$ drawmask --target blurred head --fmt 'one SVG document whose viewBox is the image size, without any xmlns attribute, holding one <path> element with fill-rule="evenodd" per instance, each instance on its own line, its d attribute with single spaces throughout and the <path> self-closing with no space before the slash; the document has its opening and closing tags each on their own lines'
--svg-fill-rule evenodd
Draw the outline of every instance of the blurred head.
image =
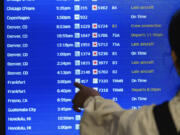
<svg viewBox="0 0 180 135">
<path fill-rule="evenodd" d="M 174 62 L 174 64 L 179 75 L 180 75 L 180 9 L 172 18 L 171 23 L 170 21 L 169 32 L 169 40 L 172 52 L 171 51 L 172 58 Z"/>
</svg>

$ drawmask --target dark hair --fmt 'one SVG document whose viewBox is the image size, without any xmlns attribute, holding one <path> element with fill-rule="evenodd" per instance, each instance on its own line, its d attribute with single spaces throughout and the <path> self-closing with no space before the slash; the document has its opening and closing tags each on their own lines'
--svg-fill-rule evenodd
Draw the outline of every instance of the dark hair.
<svg viewBox="0 0 180 135">
<path fill-rule="evenodd" d="M 180 10 L 178 10 L 174 16 L 173 16 L 169 26 L 169 39 L 170 45 L 172 50 L 175 51 L 177 58 L 177 64 L 180 65 Z"/>
</svg>

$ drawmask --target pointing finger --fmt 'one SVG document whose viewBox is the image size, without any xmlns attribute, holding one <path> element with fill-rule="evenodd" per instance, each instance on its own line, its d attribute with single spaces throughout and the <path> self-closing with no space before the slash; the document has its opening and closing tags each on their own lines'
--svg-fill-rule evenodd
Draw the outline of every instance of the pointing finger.
<svg viewBox="0 0 180 135">
<path fill-rule="evenodd" d="M 79 83 L 75 82 L 74 85 L 75 86 L 80 89 L 84 87 L 85 86 Z"/>
<path fill-rule="evenodd" d="M 74 111 L 78 112 L 82 112 L 81 111 L 78 107 L 74 105 L 73 107 Z"/>
</svg>

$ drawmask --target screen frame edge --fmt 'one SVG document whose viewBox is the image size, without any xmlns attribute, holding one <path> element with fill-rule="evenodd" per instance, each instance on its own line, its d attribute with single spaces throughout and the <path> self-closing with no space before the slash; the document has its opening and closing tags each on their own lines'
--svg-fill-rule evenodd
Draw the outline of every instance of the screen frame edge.
<svg viewBox="0 0 180 135">
<path fill-rule="evenodd" d="M 0 122 L 1 128 L 0 133 L 1 135 L 5 135 L 5 43 L 4 36 L 5 38 L 4 25 L 4 0 L 0 0 L 0 20 L 3 20 L 1 21 L 0 22 L 0 36 L 1 34 L 0 39 L 0 59 L 1 63 L 0 68 L 0 77 L 1 75 L 0 84 Z"/>
</svg>

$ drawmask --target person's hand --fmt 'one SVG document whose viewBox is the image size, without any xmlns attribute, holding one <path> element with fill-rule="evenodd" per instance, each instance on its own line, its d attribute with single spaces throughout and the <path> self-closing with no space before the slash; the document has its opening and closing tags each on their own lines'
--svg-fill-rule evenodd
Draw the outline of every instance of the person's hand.
<svg viewBox="0 0 180 135">
<path fill-rule="evenodd" d="M 80 112 L 82 111 L 78 108 L 83 108 L 83 105 L 86 100 L 87 99 L 91 96 L 100 96 L 100 95 L 95 89 L 87 87 L 79 83 L 76 83 L 75 81 L 74 86 L 75 86 L 81 90 L 77 93 L 72 101 L 73 103 L 73 108 L 76 112 Z"/>
</svg>

